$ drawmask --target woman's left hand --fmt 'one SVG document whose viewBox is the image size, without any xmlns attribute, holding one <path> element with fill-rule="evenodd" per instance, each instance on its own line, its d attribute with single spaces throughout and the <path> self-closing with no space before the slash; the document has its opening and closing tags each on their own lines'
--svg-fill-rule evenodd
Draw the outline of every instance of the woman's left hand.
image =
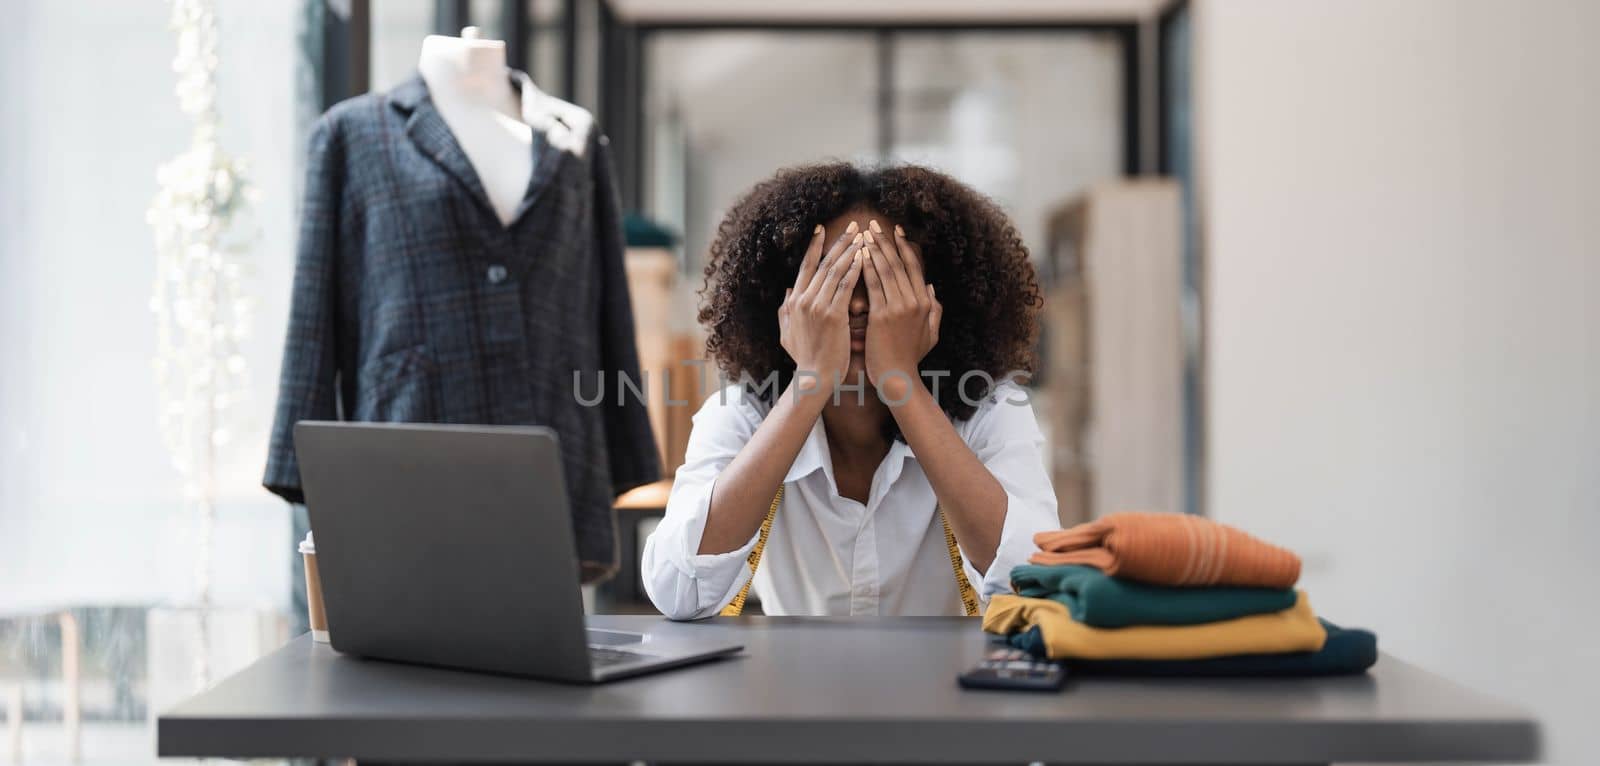
<svg viewBox="0 0 1600 766">
<path fill-rule="evenodd" d="M 863 272 L 870 304 L 865 345 L 865 362 L 868 378 L 888 403 L 904 403 L 914 384 L 920 385 L 919 363 L 937 343 L 942 308 L 931 285 L 925 283 L 920 250 L 906 238 L 902 226 L 895 225 L 893 235 L 885 233 L 874 219 L 869 224 L 864 251 L 868 257 Z"/>
</svg>

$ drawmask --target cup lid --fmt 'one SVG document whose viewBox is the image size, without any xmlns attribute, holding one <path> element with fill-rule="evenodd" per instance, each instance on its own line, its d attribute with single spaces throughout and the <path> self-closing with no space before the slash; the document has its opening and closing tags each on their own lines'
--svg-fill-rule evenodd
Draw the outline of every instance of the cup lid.
<svg viewBox="0 0 1600 766">
<path fill-rule="evenodd" d="M 315 554 L 315 547 L 312 532 L 308 531 L 306 537 L 298 544 L 298 549 L 301 554 Z"/>
</svg>

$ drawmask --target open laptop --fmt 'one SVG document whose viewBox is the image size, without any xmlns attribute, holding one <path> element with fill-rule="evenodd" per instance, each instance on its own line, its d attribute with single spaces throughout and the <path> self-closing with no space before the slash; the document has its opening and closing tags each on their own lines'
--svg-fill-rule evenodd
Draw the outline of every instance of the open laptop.
<svg viewBox="0 0 1600 766">
<path fill-rule="evenodd" d="M 701 661 L 740 651 L 737 644 L 675 640 L 655 635 L 586 628 L 572 525 L 556 434 L 541 427 L 382 424 L 302 421 L 295 426 L 295 445 L 312 529 L 332 648 L 344 654 L 582 683 L 606 681 Z"/>
</svg>

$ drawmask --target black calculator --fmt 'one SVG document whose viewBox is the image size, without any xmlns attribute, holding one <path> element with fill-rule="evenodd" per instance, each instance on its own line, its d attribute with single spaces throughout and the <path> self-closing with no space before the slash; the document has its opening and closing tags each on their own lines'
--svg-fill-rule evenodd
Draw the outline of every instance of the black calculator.
<svg viewBox="0 0 1600 766">
<path fill-rule="evenodd" d="M 971 689 L 1059 691 L 1065 683 L 1066 671 L 1062 664 L 1054 661 L 1036 658 L 1024 651 L 1005 646 L 991 647 L 977 665 L 958 676 L 960 686 Z"/>
</svg>

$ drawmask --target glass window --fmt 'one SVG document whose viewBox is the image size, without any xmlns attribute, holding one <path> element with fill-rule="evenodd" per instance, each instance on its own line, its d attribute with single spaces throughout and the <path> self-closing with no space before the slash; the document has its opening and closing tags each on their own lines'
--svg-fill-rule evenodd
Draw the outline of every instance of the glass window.
<svg viewBox="0 0 1600 766">
<path fill-rule="evenodd" d="M 563 0 L 470 0 L 467 6 L 467 23 L 478 26 L 484 39 L 505 40 L 509 32 L 504 14 L 506 2 L 518 3 L 528 15 L 527 38 L 524 42 L 527 61 L 508 60 L 509 66 L 527 71 L 544 91 L 564 98 L 565 45 L 564 24 L 565 6 Z M 371 90 L 387 90 L 414 75 L 423 37 L 438 32 L 436 4 L 433 0 L 379 0 L 370 4 L 371 30 Z M 449 30 L 447 34 L 458 34 L 460 30 Z"/>
<path fill-rule="evenodd" d="M 385 91 L 403 83 L 415 74 L 422 41 L 426 36 L 435 32 L 436 15 L 434 0 L 379 0 L 370 4 L 370 88 L 374 91 Z"/>
<path fill-rule="evenodd" d="M 469 24 L 479 26 L 483 38 L 504 40 L 508 34 L 502 18 L 503 7 L 506 2 L 520 2 L 520 0 L 469 0 L 468 7 L 468 14 Z M 519 66 L 513 62 L 511 66 Z"/>
<path fill-rule="evenodd" d="M 686 272 L 697 274 L 720 216 L 741 192 L 784 165 L 835 158 L 866 162 L 881 161 L 884 136 L 890 137 L 888 160 L 927 164 L 948 172 L 996 199 L 1013 215 L 1034 253 L 1041 252 L 1048 212 L 1094 181 L 1121 176 L 1121 48 L 1114 34 L 1072 31 L 1016 32 L 893 32 L 887 35 L 865 30 L 859 33 L 731 32 L 661 32 L 648 37 L 645 50 L 646 192 L 651 215 L 685 233 Z M 891 93 L 880 93 L 882 45 L 888 45 Z"/>
<path fill-rule="evenodd" d="M 782 166 L 832 157 L 860 161 L 876 160 L 877 134 L 874 35 L 869 32 L 835 33 L 719 32 L 667 32 L 652 34 L 645 46 L 646 149 L 648 157 L 646 191 L 652 215 L 683 234 L 687 272 L 698 274 L 715 228 L 730 205 L 755 183 Z"/>
<path fill-rule="evenodd" d="M 568 100 L 571 96 L 565 92 L 566 68 L 565 9 L 562 0 L 533 0 L 529 42 L 531 63 L 529 73 L 543 91 Z"/>
<path fill-rule="evenodd" d="M 251 386 L 244 400 L 233 401 L 232 441 L 218 455 L 209 591 L 218 609 L 201 634 L 189 608 L 198 590 L 199 535 L 162 436 L 158 388 L 152 366 L 159 350 L 151 290 L 157 276 L 156 248 L 146 213 L 158 191 L 157 169 L 190 148 L 193 123 L 180 111 L 173 63 L 179 47 L 169 3 L 75 0 L 18 5 L 0 32 L 0 82 L 8 104 L 0 119 L 0 216 L 0 368 L 0 690 L 0 718 L 19 713 L 23 763 L 122 763 L 154 760 L 150 714 L 283 641 L 292 551 L 286 505 L 261 490 L 262 451 L 276 383 L 293 261 L 294 220 L 303 154 L 300 122 L 310 111 L 299 70 L 309 14 L 300 2 L 216 1 L 218 138 L 225 153 L 248 162 L 247 178 L 260 195 L 236 227 L 246 249 L 243 285 L 256 300 L 253 325 L 238 349 Z M 75 730 L 62 719 L 75 698 L 81 726 Z M 201 644 L 214 649 L 204 667 L 194 660 Z M 62 671 L 67 656 L 77 657 L 74 679 Z"/>
<path fill-rule="evenodd" d="M 896 32 L 891 38 L 893 69 L 892 159 L 938 167 L 994 198 L 1011 214 L 1036 257 L 1041 253 L 1048 213 L 1092 182 L 1120 176 L 1121 98 L 1121 51 L 1117 38 L 1110 33 L 1062 32 Z"/>
</svg>

